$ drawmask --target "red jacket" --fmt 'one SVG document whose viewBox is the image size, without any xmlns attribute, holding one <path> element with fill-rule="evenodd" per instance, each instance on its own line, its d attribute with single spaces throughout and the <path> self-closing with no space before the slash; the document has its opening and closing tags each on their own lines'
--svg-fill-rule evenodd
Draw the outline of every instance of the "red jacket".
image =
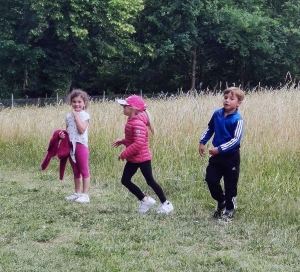
<svg viewBox="0 0 300 272">
<path fill-rule="evenodd" d="M 59 133 L 63 130 L 56 130 L 53 134 L 52 138 L 51 138 L 48 146 L 47 153 L 41 165 L 42 170 L 46 169 L 50 163 L 51 159 L 56 156 L 57 156 L 60 161 L 59 176 L 60 180 L 62 180 L 64 175 L 65 170 L 67 161 L 71 150 L 71 145 L 68 134 L 64 129 L 63 131 L 65 135 L 65 138 L 61 139 L 60 140 Z"/>
<path fill-rule="evenodd" d="M 149 148 L 148 137 L 148 130 L 149 122 L 147 114 L 143 112 L 133 116 L 135 117 L 128 118 L 127 122 L 125 126 L 125 138 L 121 141 L 127 148 L 122 152 L 120 156 L 121 158 L 133 163 L 138 163 L 147 161 L 153 159 Z"/>
</svg>

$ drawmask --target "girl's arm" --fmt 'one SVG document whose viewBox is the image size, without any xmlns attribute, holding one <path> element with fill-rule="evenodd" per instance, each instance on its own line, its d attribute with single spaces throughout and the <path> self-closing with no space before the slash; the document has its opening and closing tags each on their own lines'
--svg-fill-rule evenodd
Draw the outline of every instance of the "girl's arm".
<svg viewBox="0 0 300 272">
<path fill-rule="evenodd" d="M 65 134 L 63 130 L 62 129 L 59 133 L 59 138 L 61 139 L 65 138 Z M 67 129 L 67 124 L 66 126 L 66 131 Z"/>
<path fill-rule="evenodd" d="M 111 144 L 113 147 L 117 147 L 125 143 L 125 139 L 124 138 L 122 139 L 118 139 L 111 143 Z"/>
<path fill-rule="evenodd" d="M 79 134 L 83 134 L 87 128 L 87 127 L 89 123 L 89 121 L 87 120 L 83 122 L 81 122 L 79 114 L 79 112 L 73 111 L 74 116 L 77 129 Z"/>
<path fill-rule="evenodd" d="M 144 122 L 139 121 L 132 127 L 132 129 L 134 132 L 133 139 L 133 143 L 126 147 L 126 148 L 120 155 L 120 157 L 122 160 L 127 158 L 133 156 L 138 153 L 145 144 L 147 138 L 148 130 L 147 126 L 143 123 Z"/>
</svg>

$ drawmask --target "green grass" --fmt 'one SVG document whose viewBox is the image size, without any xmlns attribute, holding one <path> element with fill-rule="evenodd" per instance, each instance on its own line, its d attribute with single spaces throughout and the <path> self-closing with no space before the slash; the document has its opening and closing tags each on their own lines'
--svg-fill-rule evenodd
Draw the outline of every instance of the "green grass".
<svg viewBox="0 0 300 272">
<path fill-rule="evenodd" d="M 69 108 L 64 106 L 56 108 L 24 108 L 1 111 L 0 164 L 1 207 L 0 216 L 0 271 L 156 271 L 262 271 L 299 271 L 300 255 L 299 249 L 300 187 L 298 168 L 299 162 L 298 123 L 297 116 L 300 94 L 296 91 L 289 93 L 285 92 L 248 94 L 241 108 L 246 124 L 246 129 L 241 151 L 242 157 L 241 173 L 238 194 L 238 205 L 233 224 L 220 224 L 211 218 L 215 205 L 204 182 L 204 178 L 208 157 L 202 158 L 197 154 L 199 137 L 208 122 L 214 108 L 220 107 L 220 96 L 186 97 L 165 101 L 147 101 L 156 121 L 158 132 L 151 140 L 154 176 L 164 189 L 175 208 L 174 213 L 166 216 L 156 214 L 154 210 L 144 215 L 137 214 L 137 200 L 120 183 L 124 162 L 116 161 L 121 148 L 113 149 L 109 143 L 122 136 L 125 120 L 118 105 L 109 102 L 91 105 L 90 111 L 92 118 L 90 130 L 90 167 L 91 173 L 90 204 L 84 205 L 65 201 L 64 197 L 73 192 L 74 185 L 69 164 L 63 181 L 58 181 L 58 160 L 53 158 L 48 169 L 42 172 L 40 168 L 51 133 L 58 127 Z M 138 172 L 133 179 L 144 191 L 157 199 Z M 262 103 L 261 110 L 254 110 L 258 103 Z M 44 125 L 41 118 L 47 119 Z"/>
<path fill-rule="evenodd" d="M 157 215 L 154 211 L 144 215 L 137 214 L 135 199 L 114 180 L 109 183 L 93 184 L 91 190 L 91 205 L 82 205 L 64 201 L 63 197 L 70 192 L 72 181 L 69 174 L 63 182 L 57 181 L 56 173 L 51 171 L 46 173 L 35 171 L 22 172 L 2 169 L 0 178 L 2 191 L 1 202 L 2 207 L 0 215 L 1 223 L 1 242 L 0 265 L 4 271 L 140 271 L 140 266 L 146 271 L 296 271 L 300 261 L 298 232 L 300 227 L 297 220 L 299 211 L 289 209 L 287 214 L 279 215 L 284 209 L 277 212 L 279 204 L 275 197 L 273 208 L 267 197 L 264 201 L 253 197 L 252 201 L 265 206 L 246 207 L 242 195 L 240 204 L 234 223 L 228 225 L 220 224 L 210 218 L 213 207 L 211 201 L 180 193 L 182 191 L 197 188 L 198 194 L 209 194 L 202 181 L 191 184 L 182 184 L 177 187 L 178 193 L 171 193 L 176 212 L 168 216 Z M 290 196 L 283 195 L 280 200 L 284 206 L 290 200 Z M 294 222 L 285 219 L 294 217 Z M 269 188 L 271 192 L 275 188 Z"/>
</svg>

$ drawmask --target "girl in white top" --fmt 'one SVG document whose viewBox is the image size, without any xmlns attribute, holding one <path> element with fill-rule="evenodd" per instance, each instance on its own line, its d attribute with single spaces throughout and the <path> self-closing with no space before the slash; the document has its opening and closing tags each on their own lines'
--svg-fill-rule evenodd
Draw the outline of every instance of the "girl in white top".
<svg viewBox="0 0 300 272">
<path fill-rule="evenodd" d="M 75 187 L 75 192 L 71 195 L 65 198 L 67 200 L 73 201 L 81 203 L 89 203 L 90 201 L 88 194 L 88 191 L 90 182 L 90 178 L 88 162 L 89 160 L 88 137 L 88 128 L 90 116 L 85 110 L 88 105 L 88 97 L 87 93 L 80 89 L 76 89 L 71 92 L 69 97 L 70 101 L 73 111 L 70 113 L 68 113 L 65 119 L 66 123 L 66 130 L 69 136 L 72 147 L 70 154 L 69 160 L 73 170 Z M 63 131 L 59 135 L 61 139 L 65 137 Z M 82 189 L 80 188 L 82 183 Z"/>
</svg>

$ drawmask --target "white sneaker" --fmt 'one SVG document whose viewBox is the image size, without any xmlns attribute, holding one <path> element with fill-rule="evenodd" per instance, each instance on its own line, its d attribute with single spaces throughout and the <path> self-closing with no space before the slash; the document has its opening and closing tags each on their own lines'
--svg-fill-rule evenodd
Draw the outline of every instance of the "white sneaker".
<svg viewBox="0 0 300 272">
<path fill-rule="evenodd" d="M 73 193 L 72 195 L 65 197 L 66 200 L 71 201 L 75 201 L 80 195 L 81 194 Z"/>
<path fill-rule="evenodd" d="M 172 203 L 169 201 L 167 201 L 163 203 L 159 205 L 159 206 L 156 211 L 157 213 L 162 214 L 167 214 L 169 213 L 174 209 Z"/>
<path fill-rule="evenodd" d="M 86 194 L 80 194 L 78 198 L 74 200 L 76 201 L 74 202 L 83 203 L 89 203 L 90 201 L 89 196 Z"/>
<path fill-rule="evenodd" d="M 139 201 L 139 211 L 137 212 L 141 213 L 145 213 L 157 202 L 154 199 L 148 196 L 146 201 Z"/>
</svg>

